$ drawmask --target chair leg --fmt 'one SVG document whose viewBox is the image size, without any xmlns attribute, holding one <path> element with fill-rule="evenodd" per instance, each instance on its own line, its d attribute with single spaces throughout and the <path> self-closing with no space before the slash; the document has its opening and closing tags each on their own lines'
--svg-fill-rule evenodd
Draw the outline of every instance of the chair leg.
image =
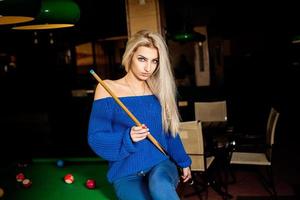
<svg viewBox="0 0 300 200">
<path fill-rule="evenodd" d="M 204 183 L 203 186 L 204 184 L 205 194 L 205 199 L 207 200 L 208 198 L 208 194 L 209 180 L 208 175 L 205 171 L 203 178 L 204 179 Z"/>
<path fill-rule="evenodd" d="M 230 194 L 228 192 L 226 183 L 223 182 L 222 179 L 221 174 L 217 174 L 218 178 L 219 179 L 214 179 L 213 176 L 209 176 L 209 180 L 208 181 L 211 188 L 221 196 L 224 200 L 231 199 L 234 197 Z M 224 186 L 225 183 L 226 186 Z M 216 172 L 219 173 L 221 172 Z"/>
<path fill-rule="evenodd" d="M 235 167 L 230 165 L 228 168 L 227 175 L 227 184 L 233 184 L 237 182 L 235 173 L 234 171 L 236 170 L 232 169 Z"/>
<path fill-rule="evenodd" d="M 192 185 L 195 191 L 197 191 L 193 194 L 195 195 L 195 193 L 197 194 L 198 198 L 202 200 L 202 193 L 205 192 L 205 200 L 209 199 L 208 198 L 208 190 L 207 173 L 205 172 L 201 172 L 203 173 L 195 173 L 194 176 L 195 177 L 193 185 Z"/>
<path fill-rule="evenodd" d="M 177 187 L 177 191 L 179 195 L 180 199 L 184 199 L 186 197 L 196 196 L 200 199 L 202 200 L 202 194 L 205 190 L 206 194 L 206 198 L 204 199 L 207 199 L 208 195 L 207 196 L 208 191 L 207 187 L 207 183 L 205 180 L 205 174 L 193 173 L 193 178 L 192 182 L 186 183 L 181 182 L 179 186 Z M 189 187 L 193 189 L 193 192 L 189 193 L 186 193 L 186 189 Z"/>
<path fill-rule="evenodd" d="M 267 168 L 267 173 L 269 177 L 270 185 L 271 188 L 273 193 L 272 195 L 276 198 L 277 198 L 277 194 L 276 190 L 275 183 L 274 179 L 272 166 L 271 166 Z"/>
<path fill-rule="evenodd" d="M 223 199 L 229 199 L 233 198 L 233 196 L 229 194 L 228 185 L 232 182 L 229 182 L 229 177 L 230 175 L 232 176 L 234 181 L 236 181 L 236 179 L 234 175 L 235 174 L 231 174 L 232 173 L 229 162 L 227 162 L 224 170 L 224 181 L 223 185 L 225 192 L 226 195 L 223 196 Z"/>
<path fill-rule="evenodd" d="M 277 194 L 276 190 L 275 185 L 273 174 L 272 166 L 267 166 L 266 169 L 266 176 L 264 176 L 261 172 L 260 174 L 258 170 L 257 172 L 260 177 L 261 182 L 263 186 L 266 190 L 271 196 L 272 197 L 274 197 L 271 199 L 275 199 L 277 198 Z"/>
</svg>

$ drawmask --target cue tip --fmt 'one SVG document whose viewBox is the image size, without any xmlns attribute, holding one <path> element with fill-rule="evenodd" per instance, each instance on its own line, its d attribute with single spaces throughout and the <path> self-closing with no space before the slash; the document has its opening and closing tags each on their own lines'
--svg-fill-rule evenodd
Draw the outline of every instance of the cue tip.
<svg viewBox="0 0 300 200">
<path fill-rule="evenodd" d="M 95 73 L 93 69 L 91 69 L 90 72 L 92 74 L 94 74 Z"/>
</svg>

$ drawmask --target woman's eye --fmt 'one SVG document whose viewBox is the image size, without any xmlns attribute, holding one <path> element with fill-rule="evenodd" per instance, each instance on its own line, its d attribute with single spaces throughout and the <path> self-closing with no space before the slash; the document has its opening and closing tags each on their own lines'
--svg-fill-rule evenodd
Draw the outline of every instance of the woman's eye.
<svg viewBox="0 0 300 200">
<path fill-rule="evenodd" d="M 139 57 L 138 60 L 142 62 L 146 61 L 146 59 L 142 57 Z"/>
<path fill-rule="evenodd" d="M 153 60 L 153 63 L 157 65 L 159 62 L 158 60 Z"/>
</svg>

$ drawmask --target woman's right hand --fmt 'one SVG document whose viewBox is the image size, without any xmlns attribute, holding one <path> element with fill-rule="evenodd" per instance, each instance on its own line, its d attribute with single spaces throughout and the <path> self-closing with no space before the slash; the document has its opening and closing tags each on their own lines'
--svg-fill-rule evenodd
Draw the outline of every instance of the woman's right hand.
<svg viewBox="0 0 300 200">
<path fill-rule="evenodd" d="M 144 125 L 140 126 L 134 126 L 132 127 L 130 132 L 130 136 L 133 142 L 138 142 L 146 138 L 149 133 L 149 129 Z"/>
</svg>

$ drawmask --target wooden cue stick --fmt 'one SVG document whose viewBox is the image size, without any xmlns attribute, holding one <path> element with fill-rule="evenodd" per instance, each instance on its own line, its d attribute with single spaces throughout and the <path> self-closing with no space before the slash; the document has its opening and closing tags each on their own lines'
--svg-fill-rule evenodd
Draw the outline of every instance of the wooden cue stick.
<svg viewBox="0 0 300 200">
<path fill-rule="evenodd" d="M 94 71 L 95 70 L 90 70 L 90 72 L 94 77 L 104 88 L 114 99 L 118 104 L 128 115 L 135 123 L 138 126 L 142 126 L 142 125 L 139 121 L 128 109 L 120 100 L 110 89 L 104 82 Z M 162 153 L 166 155 L 166 152 L 163 148 L 154 137 L 150 134 L 148 134 L 147 137 Z"/>
</svg>

